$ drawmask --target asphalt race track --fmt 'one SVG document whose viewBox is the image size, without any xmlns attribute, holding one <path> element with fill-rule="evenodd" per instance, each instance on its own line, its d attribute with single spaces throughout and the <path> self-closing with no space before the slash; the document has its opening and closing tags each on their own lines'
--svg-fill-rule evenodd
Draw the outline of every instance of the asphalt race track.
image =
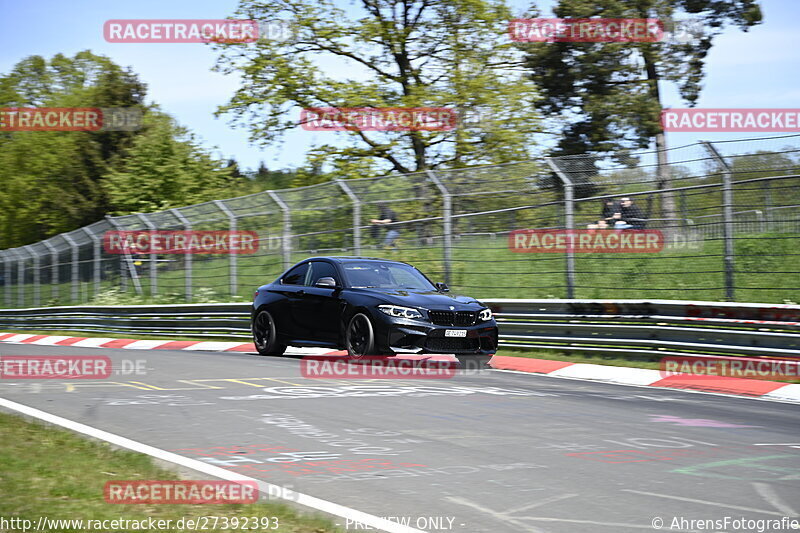
<svg viewBox="0 0 800 533">
<path fill-rule="evenodd" d="M 500 532 L 602 532 L 653 531 L 661 518 L 664 531 L 691 531 L 675 519 L 777 520 L 800 513 L 800 406 L 750 399 L 597 383 L 491 370 L 447 379 L 331 380 L 302 378 L 299 358 L 268 358 L 247 354 L 1 345 L 2 355 L 109 355 L 120 374 L 105 380 L 76 380 L 69 383 L 43 380 L 0 380 L 1 397 L 110 432 L 382 517 L 389 517 L 425 531 Z M 727 526 L 712 531 L 755 531 Z M 339 522 L 353 532 L 367 528 Z M 137 362 L 141 372 L 131 373 Z"/>
</svg>

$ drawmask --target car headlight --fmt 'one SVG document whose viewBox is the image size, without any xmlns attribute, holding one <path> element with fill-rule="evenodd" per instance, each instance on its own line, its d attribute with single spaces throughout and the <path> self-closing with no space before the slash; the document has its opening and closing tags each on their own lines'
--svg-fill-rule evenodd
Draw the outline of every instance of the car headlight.
<svg viewBox="0 0 800 533">
<path fill-rule="evenodd" d="M 491 320 L 493 316 L 491 309 L 482 309 L 478 314 L 478 320 L 482 322 Z"/>
<path fill-rule="evenodd" d="M 381 312 L 390 316 L 412 319 L 419 319 L 423 318 L 422 312 L 414 308 L 392 305 L 379 305 L 378 308 Z"/>
</svg>

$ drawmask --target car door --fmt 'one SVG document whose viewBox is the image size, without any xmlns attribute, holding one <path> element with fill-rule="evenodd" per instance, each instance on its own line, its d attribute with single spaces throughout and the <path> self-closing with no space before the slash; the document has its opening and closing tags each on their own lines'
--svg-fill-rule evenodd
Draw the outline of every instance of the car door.
<svg viewBox="0 0 800 533">
<path fill-rule="evenodd" d="M 290 339 L 303 339 L 306 334 L 300 322 L 302 311 L 301 307 L 306 288 L 305 283 L 310 263 L 306 262 L 296 266 L 287 272 L 276 286 L 275 290 L 284 297 L 283 303 L 274 315 L 278 330 Z"/>
<path fill-rule="evenodd" d="M 302 322 L 302 327 L 312 332 L 315 340 L 323 342 L 336 342 L 339 335 L 339 330 L 341 307 L 340 297 L 341 293 L 342 279 L 334 264 L 327 261 L 312 261 L 307 274 L 305 291 L 300 303 L 300 314 Z M 337 284 L 337 288 L 315 287 L 318 280 L 325 277 L 333 277 Z"/>
</svg>

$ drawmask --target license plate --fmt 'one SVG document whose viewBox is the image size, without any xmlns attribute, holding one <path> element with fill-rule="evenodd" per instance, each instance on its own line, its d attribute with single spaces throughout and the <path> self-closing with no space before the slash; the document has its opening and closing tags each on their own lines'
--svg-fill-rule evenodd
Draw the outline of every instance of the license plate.
<svg viewBox="0 0 800 533">
<path fill-rule="evenodd" d="M 467 331 L 468 330 L 445 330 L 445 337 L 466 337 Z"/>
</svg>

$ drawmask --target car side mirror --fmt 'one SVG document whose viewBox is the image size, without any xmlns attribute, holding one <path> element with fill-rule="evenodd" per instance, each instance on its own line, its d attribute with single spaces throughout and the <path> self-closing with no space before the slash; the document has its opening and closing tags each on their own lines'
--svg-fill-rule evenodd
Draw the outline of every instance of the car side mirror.
<svg viewBox="0 0 800 533">
<path fill-rule="evenodd" d="M 336 288 L 337 286 L 335 279 L 331 277 L 322 277 L 315 282 L 315 287 L 326 288 Z"/>
<path fill-rule="evenodd" d="M 446 283 L 440 282 L 435 283 L 435 285 L 438 292 L 449 292 L 449 289 Z"/>
</svg>

